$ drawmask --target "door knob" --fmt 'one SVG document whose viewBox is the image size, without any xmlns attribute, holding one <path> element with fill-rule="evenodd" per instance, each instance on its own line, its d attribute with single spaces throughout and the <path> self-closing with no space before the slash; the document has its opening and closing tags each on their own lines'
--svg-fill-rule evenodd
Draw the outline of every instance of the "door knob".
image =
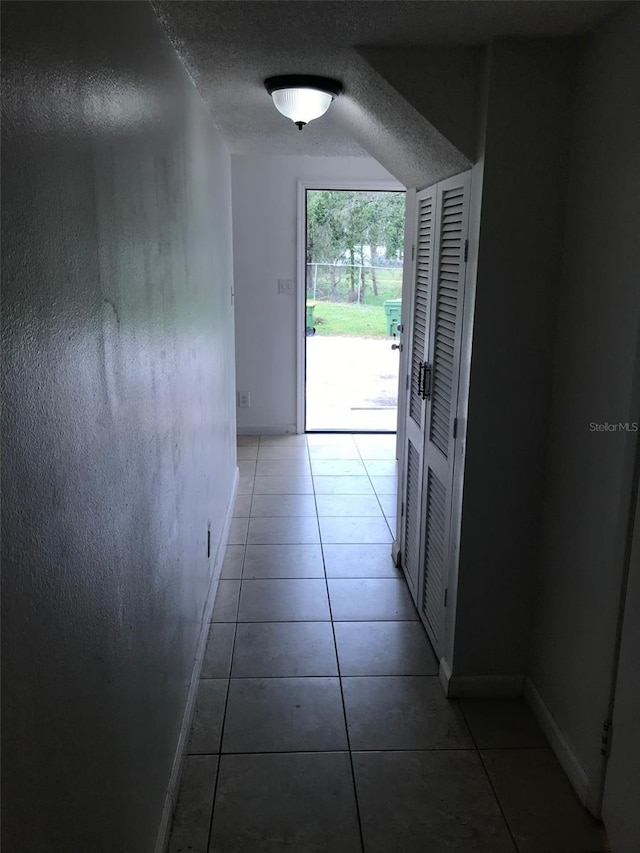
<svg viewBox="0 0 640 853">
<path fill-rule="evenodd" d="M 392 344 L 391 347 L 392 350 L 398 350 L 401 348 L 401 344 Z"/>
</svg>

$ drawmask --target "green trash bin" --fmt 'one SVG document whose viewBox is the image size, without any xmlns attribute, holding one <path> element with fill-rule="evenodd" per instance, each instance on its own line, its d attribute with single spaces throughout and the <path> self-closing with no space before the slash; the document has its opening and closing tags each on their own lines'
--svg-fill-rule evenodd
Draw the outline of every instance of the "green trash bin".
<svg viewBox="0 0 640 853">
<path fill-rule="evenodd" d="M 314 301 L 306 301 L 306 331 L 307 335 L 313 334 L 315 330 L 314 327 L 314 310 L 317 303 Z"/>
<path fill-rule="evenodd" d="M 386 317 L 387 331 L 387 336 L 392 337 L 398 333 L 398 327 L 401 323 L 401 315 L 402 299 L 393 299 L 384 301 L 384 308 Z"/>
</svg>

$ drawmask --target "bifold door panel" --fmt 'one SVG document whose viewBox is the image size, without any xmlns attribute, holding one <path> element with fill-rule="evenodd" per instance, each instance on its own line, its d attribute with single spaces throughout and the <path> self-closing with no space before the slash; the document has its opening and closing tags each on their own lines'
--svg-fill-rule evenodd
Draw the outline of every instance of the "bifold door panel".
<svg viewBox="0 0 640 853">
<path fill-rule="evenodd" d="M 406 489 L 404 503 L 404 541 L 401 549 L 403 567 L 414 598 L 417 604 L 420 565 L 424 435 L 426 405 L 423 382 L 426 365 L 432 284 L 433 240 L 436 193 L 434 189 L 418 194 L 416 207 L 417 229 L 414 248 L 415 268 L 411 306 L 408 366 L 410 370 L 406 428 L 405 432 L 406 450 L 404 456 Z"/>
<path fill-rule="evenodd" d="M 416 198 L 415 267 L 410 319 L 408 398 L 403 479 L 405 492 L 401 550 L 403 567 L 417 607 L 436 651 L 440 655 L 444 626 L 447 579 L 451 554 L 451 524 L 453 471 L 465 277 L 466 272 L 470 173 L 464 173 L 419 193 Z"/>
</svg>

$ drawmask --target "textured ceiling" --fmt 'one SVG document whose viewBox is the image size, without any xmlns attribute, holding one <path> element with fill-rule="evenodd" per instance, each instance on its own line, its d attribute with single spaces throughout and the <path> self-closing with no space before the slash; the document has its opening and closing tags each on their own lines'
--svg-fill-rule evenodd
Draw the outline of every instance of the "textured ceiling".
<svg viewBox="0 0 640 853">
<path fill-rule="evenodd" d="M 436 133 L 408 104 L 398 104 L 402 99 L 365 60 L 367 53 L 355 48 L 442 45 L 481 45 L 497 37 L 571 36 L 586 33 L 622 4 L 615 2 L 551 2 L 450 0 L 446 2 L 411 0 L 332 1 L 236 0 L 232 2 L 205 0 L 201 2 L 153 2 L 158 15 L 212 113 L 215 122 L 233 153 L 376 156 L 389 168 L 379 154 L 403 136 L 426 133 L 426 146 L 436 145 L 452 169 L 464 167 L 465 160 L 456 157 L 456 149 Z M 287 73 L 307 73 L 336 77 L 344 83 L 345 92 L 322 119 L 311 123 L 300 132 L 276 111 L 262 84 L 265 77 Z M 409 165 L 404 174 L 393 173 L 408 185 L 415 182 Z M 421 157 L 423 152 L 416 150 L 401 153 L 406 157 Z"/>
</svg>

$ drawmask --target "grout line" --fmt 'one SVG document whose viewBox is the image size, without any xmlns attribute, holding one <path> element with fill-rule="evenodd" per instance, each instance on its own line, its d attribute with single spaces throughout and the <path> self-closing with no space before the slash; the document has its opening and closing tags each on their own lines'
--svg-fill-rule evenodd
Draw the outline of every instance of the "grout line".
<svg viewBox="0 0 640 853">
<path fill-rule="evenodd" d="M 324 579 L 325 575 L 315 574 L 317 575 L 280 575 L 248 577 L 244 580 L 320 580 Z M 341 576 L 332 575 L 327 578 L 333 580 L 404 580 L 396 575 L 375 575 Z M 335 620 L 338 621 L 380 621 L 378 620 Z M 240 576 L 236 578 L 224 578 L 224 580 L 239 580 Z M 277 620 L 280 621 L 299 621 L 297 620 Z M 383 621 L 396 621 L 394 620 L 380 620 Z M 262 544 L 256 547 L 264 547 Z M 320 543 L 310 543 L 314 545 Z M 397 620 L 401 622 L 407 620 Z M 282 543 L 286 545 L 291 543 Z"/>
<path fill-rule="evenodd" d="M 361 848 L 364 853 L 364 839 L 354 773 L 353 760 L 350 742 L 348 725 L 347 721 L 343 690 L 342 679 L 340 675 L 340 665 L 334 627 L 332 608 L 327 576 L 323 541 L 320 533 L 320 545 L 323 565 L 325 586 L 328 605 L 337 671 L 337 676 L 343 713 L 343 719 L 347 744 L 347 750 L 351 775 Z M 315 483 L 315 476 L 312 470 L 312 483 L 319 533 L 320 529 L 316 488 Z"/>
<path fill-rule="evenodd" d="M 332 621 L 338 624 L 357 624 L 398 622 L 403 623 L 415 623 L 421 621 L 417 618 L 410 619 L 394 617 L 392 618 L 340 619 L 333 619 L 328 618 L 318 619 L 275 619 L 267 620 L 263 618 L 255 620 L 213 620 L 210 624 L 253 624 L 286 624 L 313 623 L 324 624 Z M 308 580 L 317 580 L 321 581 L 324 579 L 319 577 Z M 264 579 L 257 579 L 249 578 L 248 581 Z M 280 580 L 268 578 L 263 580 Z M 306 580 L 294 578 L 293 580 Z"/>
<path fill-rule="evenodd" d="M 458 701 L 458 706 L 468 730 L 474 747 L 482 766 L 484 772 L 506 826 L 514 848 L 515 853 L 519 853 L 519 848 L 510 824 L 499 797 L 486 767 L 482 754 L 465 713 L 462 701 Z"/>
<path fill-rule="evenodd" d="M 237 629 L 239 617 L 239 609 L 244 573 L 244 565 L 246 557 L 247 542 L 245 541 L 243 552 L 242 564 L 238 594 L 236 605 L 236 617 L 234 623 L 233 637 L 229 667 L 229 672 L 227 680 L 227 688 L 223 713 L 221 721 L 218 757 L 211 812 L 207 842 L 207 851 L 211 846 L 213 827 L 215 815 L 219 779 L 222 761 L 222 747 L 231 683 L 231 678 L 237 633 Z M 251 505 L 253 501 L 255 482 L 255 474 L 251 492 Z M 260 444 L 260 437 L 258 437 L 258 449 Z M 248 524 L 247 526 L 247 540 L 248 538 Z"/>
<path fill-rule="evenodd" d="M 221 721 L 218 757 L 211 812 L 207 842 L 207 851 L 211 848 L 212 836 L 218 788 L 218 784 L 222 760 L 222 747 L 224 732 L 231 682 L 231 675 L 236 642 L 240 599 L 241 595 L 247 544 L 245 543 L 242 563 L 242 567 L 236 609 L 236 618 L 234 624 L 232 645 L 229 666 L 229 671 L 227 681 L 227 688 L 223 713 Z M 252 490 L 252 500 L 253 498 L 253 488 Z"/>
<path fill-rule="evenodd" d="M 223 734 L 231 682 L 230 673 L 233 660 L 233 653 L 235 646 L 235 641 L 237 626 L 237 621 L 234 626 L 234 637 L 232 647 L 229 675 L 227 679 L 227 688 L 225 698 L 225 703 L 222 717 L 220 730 L 219 751 L 216 753 L 209 753 L 218 756 L 211 811 L 207 843 L 207 849 L 210 849 L 218 788 L 218 784 L 222 759 L 222 755 L 221 751 Z"/>
<path fill-rule="evenodd" d="M 364 853 L 365 849 L 364 837 L 360 807 L 356 783 L 354 763 L 349 730 L 344 694 L 343 677 L 341 673 L 340 662 L 333 618 L 331 619 L 331 626 L 334 642 L 334 647 L 338 671 L 338 680 L 342 705 L 349 760 L 357 818 L 362 850 Z M 328 584 L 327 579 L 327 594 L 329 597 Z"/>
<path fill-rule="evenodd" d="M 221 755 L 218 753 L 204 753 L 204 755 L 217 755 L 217 762 L 211 802 L 211 811 L 209 819 L 209 827 L 207 837 L 207 849 L 210 849 L 212 831 L 214 816 L 216 799 L 221 761 Z M 193 753 L 190 755 L 203 755 L 202 753 Z"/>
<path fill-rule="evenodd" d="M 422 673 L 380 674 L 352 674 L 346 673 L 342 675 L 334 672 L 320 675 L 242 675 L 230 676 L 231 680 L 275 680 L 302 679 L 306 680 L 321 679 L 334 679 L 339 677 L 353 679 L 390 679 L 395 678 L 430 679 L 434 680 L 440 677 L 437 675 L 426 675 Z M 547 749 L 544 747 L 515 747 L 495 748 L 491 749 Z M 201 679 L 204 680 L 225 680 L 221 677 L 215 678 Z M 239 625 L 246 624 L 262 624 L 260 623 L 238 623 Z M 268 624 L 283 624 L 281 623 L 265 623 Z"/>
<path fill-rule="evenodd" d="M 330 749 L 304 749 L 248 751 L 232 751 L 205 753 L 189 753 L 187 757 L 224 756 L 247 755 L 283 755 L 303 753 L 308 754 L 342 753 L 347 754 L 350 750 L 344 747 Z M 401 748 L 388 748 L 362 749 L 352 750 L 353 754 L 407 753 L 424 753 L 428 754 L 446 752 L 460 752 L 471 753 L 476 751 L 472 748 L 457 748 L 430 749 L 426 748 L 415 749 Z"/>
<path fill-rule="evenodd" d="M 254 479 L 250 497 L 249 508 L 249 519 L 251 520 L 252 517 L 253 501 L 255 493 L 254 491 L 255 483 L 255 475 Z M 245 544 L 245 555 L 246 553 L 246 542 Z M 247 531 L 247 540 L 248 538 L 248 529 Z M 244 558 L 243 560 L 243 568 L 244 566 Z"/>
<path fill-rule="evenodd" d="M 331 605 L 329 597 L 329 593 L 326 576 L 326 571 L 324 559 L 324 554 L 320 522 L 318 512 L 317 497 L 315 489 L 315 476 L 313 471 L 308 442 L 306 440 L 307 453 L 312 484 L 316 523 L 318 532 L 318 538 L 321 552 L 322 564 L 323 568 L 327 599 L 329 610 L 330 620 L 331 618 Z"/>
<path fill-rule="evenodd" d="M 331 630 L 333 638 L 335 656 L 338 675 L 338 682 L 343 713 L 343 722 L 344 722 L 352 784 L 361 848 L 364 853 L 365 849 L 364 837 L 361 814 L 355 777 L 355 772 L 346 709 L 338 648 L 334 624 L 332 608 L 324 555 L 324 544 L 321 536 L 321 544 L 323 564 L 325 572 L 325 582 L 331 622 Z M 314 495 L 315 493 L 315 481 L 314 483 Z M 316 511 L 317 509 L 317 497 L 316 499 Z"/>
<path fill-rule="evenodd" d="M 420 622 L 419 617 L 412 619 L 384 618 L 378 619 L 339 619 L 333 620 L 336 624 L 347 623 L 366 623 L 375 622 L 380 623 L 399 622 L 411 624 Z M 323 624 L 333 622 L 328 618 L 318 619 L 306 618 L 297 620 L 287 619 L 283 620 L 275 619 L 269 620 L 271 624 L 293 623 L 314 623 Z M 237 624 L 256 624 L 265 623 L 264 619 L 258 620 L 239 620 Z M 229 621 L 225 623 L 221 622 L 209 623 L 212 624 L 236 624 Z"/>
</svg>

